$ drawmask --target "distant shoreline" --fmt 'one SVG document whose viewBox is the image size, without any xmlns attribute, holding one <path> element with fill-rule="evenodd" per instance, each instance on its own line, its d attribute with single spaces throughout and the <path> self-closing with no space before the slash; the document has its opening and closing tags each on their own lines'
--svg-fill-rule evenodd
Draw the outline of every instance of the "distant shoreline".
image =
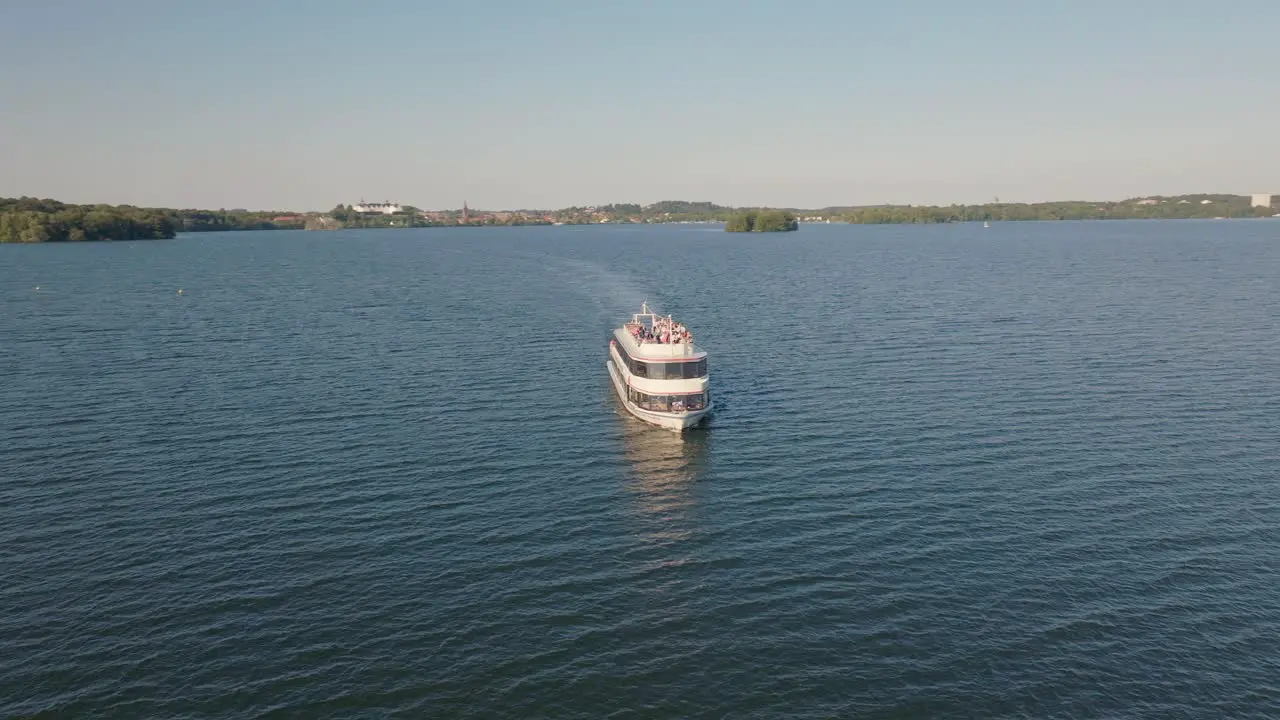
<svg viewBox="0 0 1280 720">
<path fill-rule="evenodd" d="M 180 232 L 373 229 L 384 228 L 469 227 L 626 224 L 727 223 L 754 214 L 780 214 L 802 224 L 945 224 L 949 223 L 1077 220 L 1228 219 L 1280 217 L 1280 196 L 1273 196 L 1269 205 L 1255 205 L 1255 198 L 1239 195 L 1203 194 L 1175 196 L 1156 196 L 1113 202 L 990 203 L 981 205 L 924 206 L 898 205 L 831 207 L 812 210 L 756 207 L 735 208 L 707 202 L 665 201 L 649 205 L 625 204 L 574 207 L 551 211 L 531 210 L 493 211 L 467 209 L 432 211 L 396 205 L 393 212 L 357 212 L 354 206 L 340 205 L 328 212 L 169 209 L 100 205 L 74 205 L 51 200 L 31 198 L 0 199 L 0 243 L 70 242 L 104 240 L 168 239 Z"/>
</svg>

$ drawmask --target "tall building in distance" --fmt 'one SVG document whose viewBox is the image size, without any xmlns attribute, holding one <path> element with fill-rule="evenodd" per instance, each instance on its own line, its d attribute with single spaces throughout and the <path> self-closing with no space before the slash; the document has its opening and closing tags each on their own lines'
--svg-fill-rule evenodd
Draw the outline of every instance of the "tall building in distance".
<svg viewBox="0 0 1280 720">
<path fill-rule="evenodd" d="M 1252 194 L 1252 207 L 1273 207 L 1273 195 L 1268 193 L 1269 194 Z"/>
<path fill-rule="evenodd" d="M 469 215 L 468 207 L 466 202 L 464 199 L 464 204 L 462 209 L 461 218 L 461 224 L 467 224 Z"/>
</svg>

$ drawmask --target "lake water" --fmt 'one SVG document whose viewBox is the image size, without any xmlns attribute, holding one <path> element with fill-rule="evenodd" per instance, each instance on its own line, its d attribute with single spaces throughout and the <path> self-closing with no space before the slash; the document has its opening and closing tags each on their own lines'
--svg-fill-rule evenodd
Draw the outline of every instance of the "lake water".
<svg viewBox="0 0 1280 720">
<path fill-rule="evenodd" d="M 1280 714 L 1280 220 L 996 224 L 923 227 L 808 226 L 788 235 L 729 235 L 709 226 L 490 228 L 200 235 L 156 242 L 0 247 L 0 717 L 12 717 L 986 717 L 1275 717 Z M 708 350 L 717 411 L 707 428 L 682 438 L 621 415 L 603 366 L 608 333 L 646 301 L 686 322 Z"/>
</svg>

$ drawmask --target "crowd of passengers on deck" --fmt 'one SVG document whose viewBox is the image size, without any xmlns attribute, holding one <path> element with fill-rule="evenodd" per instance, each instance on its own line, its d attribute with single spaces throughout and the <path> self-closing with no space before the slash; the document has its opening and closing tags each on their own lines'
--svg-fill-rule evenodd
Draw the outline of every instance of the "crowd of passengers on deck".
<svg viewBox="0 0 1280 720">
<path fill-rule="evenodd" d="M 647 328 L 641 324 L 634 324 L 629 328 L 632 334 L 638 342 L 643 343 L 647 342 L 665 344 L 693 343 L 693 336 L 682 323 L 677 323 L 671 317 L 661 318 L 655 318 L 652 328 Z"/>
</svg>

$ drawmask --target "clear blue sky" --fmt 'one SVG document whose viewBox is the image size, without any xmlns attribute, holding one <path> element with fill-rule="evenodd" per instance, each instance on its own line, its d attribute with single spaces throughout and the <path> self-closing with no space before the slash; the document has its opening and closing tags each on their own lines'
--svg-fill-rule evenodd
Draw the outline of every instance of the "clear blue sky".
<svg viewBox="0 0 1280 720">
<path fill-rule="evenodd" d="M 1270 0 L 1213 3 L 1172 0 L 768 1 L 380 0 L 0 0 L 0 196 L 34 195 L 72 201 L 168 206 L 327 209 L 339 202 L 387 199 L 428 208 L 515 208 L 672 199 L 811 207 L 835 204 L 984 202 L 990 200 L 1105 199 L 1190 192 L 1280 192 L 1280 2 Z"/>
</svg>

